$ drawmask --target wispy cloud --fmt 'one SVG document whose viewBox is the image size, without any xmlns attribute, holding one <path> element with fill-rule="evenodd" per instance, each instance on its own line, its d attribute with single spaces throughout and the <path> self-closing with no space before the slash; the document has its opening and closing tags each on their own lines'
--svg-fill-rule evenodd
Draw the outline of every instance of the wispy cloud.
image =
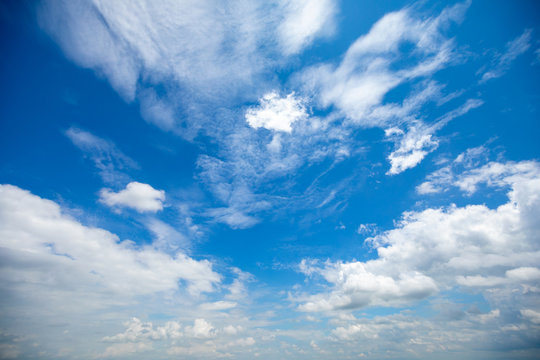
<svg viewBox="0 0 540 360">
<path fill-rule="evenodd" d="M 428 125 L 421 121 L 413 120 L 406 123 L 407 129 L 405 132 L 399 128 L 392 128 L 386 129 L 385 134 L 388 139 L 396 143 L 396 149 L 388 157 L 391 167 L 386 174 L 394 175 L 402 172 L 417 165 L 424 159 L 426 155 L 435 150 L 438 146 L 438 140 L 434 137 L 435 133 L 449 122 L 457 117 L 462 116 L 471 110 L 482 105 L 483 101 L 476 99 L 469 99 L 461 106 L 449 112 L 437 119 L 431 124 Z"/>
<path fill-rule="evenodd" d="M 334 22 L 334 18 L 337 11 L 337 3 L 331 0 L 314 1 L 306 0 L 295 0 L 291 1 L 279 1 L 285 15 L 284 19 L 279 25 L 278 30 L 279 40 L 283 49 L 286 54 L 294 54 L 299 52 L 309 45 L 317 36 L 331 35 L 335 27 Z"/>
<path fill-rule="evenodd" d="M 146 119 L 162 128 L 180 133 L 187 137 L 194 137 L 199 130 L 210 130 L 204 125 L 217 121 L 212 116 L 217 109 L 239 97 L 248 99 L 258 95 L 266 73 L 286 59 L 288 55 L 298 53 L 318 37 L 330 33 L 337 7 L 332 0 L 314 2 L 302 0 L 284 2 L 240 1 L 223 2 L 212 0 L 193 2 L 166 1 L 162 2 L 140 1 L 134 4 L 123 1 L 106 2 L 90 1 L 44 1 L 39 7 L 39 18 L 43 27 L 59 44 L 68 57 L 83 67 L 90 68 L 106 78 L 114 89 L 128 101 L 139 100 L 142 112 Z M 159 98 L 155 98 L 154 86 L 166 91 Z M 193 117 L 173 116 L 187 113 Z M 190 99 L 189 105 L 183 100 Z"/>
<path fill-rule="evenodd" d="M 92 133 L 73 127 L 66 131 L 66 136 L 87 156 L 93 161 L 103 181 L 108 184 L 115 185 L 128 181 L 129 177 L 125 173 L 125 171 L 138 168 L 138 164 L 119 150 L 114 143 L 94 135 Z"/>
<path fill-rule="evenodd" d="M 527 29 L 518 37 L 513 40 L 508 42 L 505 47 L 505 52 L 496 54 L 493 60 L 493 64 L 481 76 L 480 83 L 484 83 L 492 79 L 501 77 L 507 72 L 516 58 L 526 52 L 531 47 L 531 37 L 532 31 L 531 29 Z"/>
</svg>

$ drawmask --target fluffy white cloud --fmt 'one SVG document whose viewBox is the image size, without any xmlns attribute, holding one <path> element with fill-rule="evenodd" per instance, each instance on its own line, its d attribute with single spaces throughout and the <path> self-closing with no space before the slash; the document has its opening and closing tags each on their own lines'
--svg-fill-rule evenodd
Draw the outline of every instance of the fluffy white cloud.
<svg viewBox="0 0 540 360">
<path fill-rule="evenodd" d="M 175 291 L 179 289 L 181 281 L 185 281 L 190 292 L 195 293 L 212 291 L 220 281 L 220 276 L 212 270 L 212 264 L 206 260 L 198 261 L 181 253 L 171 256 L 150 247 L 137 248 L 131 241 L 121 241 L 113 234 L 103 229 L 88 227 L 64 214 L 56 203 L 43 199 L 17 187 L 3 184 L 0 188 L 0 238 L 4 268 L 2 276 L 4 291 L 9 292 L 17 290 L 12 288 L 6 288 L 8 279 L 19 283 L 19 287 L 32 286 L 41 298 L 59 293 L 66 293 L 79 298 L 91 293 L 98 294 L 116 294 L 119 298 L 168 291 Z"/>
<path fill-rule="evenodd" d="M 256 128 L 263 127 L 267 129 L 291 133 L 292 129 L 291 125 L 297 121 L 305 120 L 308 115 L 305 107 L 301 99 L 296 98 L 293 92 L 282 99 L 277 92 L 270 92 L 262 97 L 259 101 L 260 105 L 256 107 L 249 108 L 246 112 L 246 120 L 251 127 Z"/>
<path fill-rule="evenodd" d="M 163 209 L 163 202 L 165 199 L 165 192 L 162 190 L 157 190 L 147 184 L 136 182 L 130 182 L 125 189 L 115 193 L 109 189 L 102 189 L 100 192 L 100 201 L 111 207 L 125 207 L 132 208 L 140 212 L 156 212 Z"/>
<path fill-rule="evenodd" d="M 406 134 L 399 129 L 393 128 L 387 129 L 385 132 L 386 138 L 393 139 L 398 143 L 397 149 L 388 156 L 391 166 L 387 173 L 391 175 L 399 174 L 407 169 L 415 166 L 422 161 L 424 157 L 438 147 L 438 141 L 433 138 L 433 129 L 420 123 L 411 126 Z"/>
<path fill-rule="evenodd" d="M 209 303 L 205 303 L 200 305 L 200 308 L 204 310 L 214 311 L 218 311 L 231 309 L 237 306 L 237 302 L 225 301 L 216 301 L 218 302 Z"/>
<path fill-rule="evenodd" d="M 385 232 L 370 239 L 378 254 L 378 258 L 364 262 L 327 262 L 321 266 L 316 262 L 303 261 L 300 269 L 308 275 L 320 274 L 332 287 L 331 292 L 312 295 L 303 299 L 300 309 L 306 311 L 318 311 L 353 308 L 374 305 L 393 305 L 429 296 L 440 290 L 448 290 L 460 285 L 483 291 L 487 287 L 493 297 L 504 297 L 504 289 L 497 292 L 497 288 L 519 289 L 523 286 L 539 286 L 540 243 L 538 237 L 540 226 L 537 220 L 540 216 L 540 164 L 528 161 L 529 172 L 523 173 L 516 164 L 510 163 L 505 166 L 517 168 L 502 180 L 511 187 L 508 202 L 494 209 L 481 205 L 444 208 L 405 213 L 397 228 Z"/>
</svg>

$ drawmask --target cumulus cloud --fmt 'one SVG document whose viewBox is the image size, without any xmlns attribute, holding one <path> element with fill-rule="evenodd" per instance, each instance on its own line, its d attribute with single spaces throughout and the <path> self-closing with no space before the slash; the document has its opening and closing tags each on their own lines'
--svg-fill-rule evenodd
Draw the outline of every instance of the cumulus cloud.
<svg viewBox="0 0 540 360">
<path fill-rule="evenodd" d="M 116 342 L 120 343 L 125 342 L 140 342 L 146 340 L 155 340 L 176 339 L 180 338 L 184 335 L 181 329 L 181 324 L 175 321 L 170 321 L 161 326 L 155 328 L 151 322 L 143 322 L 137 318 L 132 318 L 131 320 L 124 323 L 126 330 L 122 333 L 111 336 L 104 337 L 102 341 L 109 342 Z"/>
<path fill-rule="evenodd" d="M 193 326 L 187 326 L 185 329 L 187 335 L 197 338 L 211 338 L 215 337 L 217 333 L 217 329 L 213 327 L 213 325 L 204 319 L 195 319 Z"/>
<path fill-rule="evenodd" d="M 308 115 L 301 99 L 296 98 L 293 92 L 282 99 L 277 92 L 270 92 L 262 97 L 259 101 L 261 105 L 247 109 L 245 116 L 248 124 L 254 128 L 258 128 L 262 127 L 271 130 L 282 131 L 290 133 L 292 130 L 292 124 L 297 121 L 305 120 Z"/>
<path fill-rule="evenodd" d="M 458 285 L 474 288 L 482 292 L 487 286 L 491 297 L 503 296 L 504 291 L 497 288 L 519 289 L 523 286 L 538 286 L 538 265 L 540 261 L 540 248 L 538 244 L 539 225 L 537 220 L 540 215 L 540 181 L 538 175 L 540 164 L 528 161 L 527 167 L 535 170 L 523 173 L 517 164 L 507 163 L 505 167 L 515 167 L 514 174 L 509 174 L 502 181 L 510 187 L 508 202 L 494 209 L 482 205 L 456 206 L 405 213 L 396 228 L 385 232 L 370 239 L 379 257 L 365 262 L 327 262 L 321 265 L 316 262 L 302 261 L 301 271 L 310 276 L 319 275 L 332 286 L 332 291 L 305 297 L 298 309 L 305 311 L 324 311 L 382 305 L 387 306 L 427 297 L 441 290 L 449 290 Z"/>
<path fill-rule="evenodd" d="M 212 264 L 206 260 L 198 261 L 178 252 L 173 257 L 150 247 L 136 247 L 131 241 L 120 241 L 117 236 L 103 229 L 88 227 L 62 213 L 61 208 L 54 202 L 43 199 L 17 187 L 3 184 L 0 188 L 0 226 L 3 266 L 2 286 L 5 293 L 9 293 L 27 290 L 34 288 L 33 292 L 40 295 L 39 299 L 55 298 L 56 294 L 66 293 L 75 298 L 83 298 L 87 295 L 89 301 L 99 294 L 116 294 L 112 299 L 162 292 L 179 290 L 183 281 L 188 291 L 194 294 L 213 291 L 222 278 L 212 270 Z M 15 279 L 19 284 L 15 289 L 8 285 Z M 102 299 L 104 304 L 108 303 L 108 299 Z M 100 302 L 92 306 L 103 306 Z"/>
<path fill-rule="evenodd" d="M 100 201 L 110 207 L 126 207 L 134 209 L 139 212 L 156 212 L 163 209 L 163 203 L 165 199 L 165 192 L 162 190 L 156 190 L 150 185 L 137 182 L 130 182 L 125 189 L 115 193 L 109 189 L 102 189 L 100 192 Z"/>
</svg>

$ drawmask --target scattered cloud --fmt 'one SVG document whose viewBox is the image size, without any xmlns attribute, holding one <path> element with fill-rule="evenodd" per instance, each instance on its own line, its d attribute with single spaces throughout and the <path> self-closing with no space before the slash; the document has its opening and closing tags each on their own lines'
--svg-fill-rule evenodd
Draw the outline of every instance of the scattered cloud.
<svg viewBox="0 0 540 360">
<path fill-rule="evenodd" d="M 419 185 L 416 189 L 419 194 L 424 194 L 439 193 L 447 191 L 452 188 L 457 188 L 469 195 L 471 195 L 477 191 L 479 185 L 484 184 L 490 187 L 502 188 L 506 188 L 519 181 L 540 176 L 540 171 L 536 161 L 507 162 L 503 163 L 495 161 L 491 161 L 486 164 L 480 165 L 479 160 L 485 159 L 487 156 L 485 147 L 479 147 L 470 149 L 456 157 L 454 161 L 448 165 L 443 167 L 428 175 L 423 183 Z"/>
<path fill-rule="evenodd" d="M 313 295 L 301 299 L 300 311 L 328 311 L 340 309 L 353 309 L 368 306 L 395 306 L 416 301 L 460 285 L 474 288 L 478 291 L 484 291 L 486 286 L 491 290 L 483 295 L 495 298 L 504 297 L 505 289 L 518 289 L 524 286 L 537 286 L 538 264 L 540 260 L 540 249 L 537 245 L 538 218 L 540 214 L 539 179 L 540 164 L 536 162 L 503 164 L 503 168 L 514 168 L 514 172 L 499 180 L 511 189 L 508 193 L 509 201 L 493 210 L 481 205 L 456 206 L 405 213 L 395 229 L 384 232 L 369 240 L 377 251 L 379 258 L 363 262 L 327 262 L 321 266 L 316 262 L 303 261 L 300 268 L 308 276 L 319 275 L 332 286 L 330 292 Z M 485 169 L 480 169 L 479 174 L 485 174 Z M 524 166 L 528 171 L 521 171 Z"/>
<path fill-rule="evenodd" d="M 165 192 L 162 190 L 157 190 L 147 184 L 136 182 L 130 182 L 125 189 L 115 193 L 109 189 L 102 189 L 100 192 L 100 201 L 110 207 L 125 207 L 134 209 L 140 213 L 147 212 L 154 212 L 154 213 L 163 209 L 163 203 L 165 200 Z"/>
</svg>

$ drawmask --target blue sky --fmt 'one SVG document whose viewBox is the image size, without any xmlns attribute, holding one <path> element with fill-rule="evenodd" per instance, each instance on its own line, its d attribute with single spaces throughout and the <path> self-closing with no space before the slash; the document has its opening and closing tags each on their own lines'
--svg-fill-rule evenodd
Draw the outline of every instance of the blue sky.
<svg viewBox="0 0 540 360">
<path fill-rule="evenodd" d="M 112 358 L 249 359 L 358 359 L 537 358 L 540 354 L 540 124 L 538 115 L 540 71 L 539 5 L 534 1 L 406 2 L 309 0 L 273 1 L 4 1 L 0 3 L 0 266 L 0 359 Z"/>
</svg>

